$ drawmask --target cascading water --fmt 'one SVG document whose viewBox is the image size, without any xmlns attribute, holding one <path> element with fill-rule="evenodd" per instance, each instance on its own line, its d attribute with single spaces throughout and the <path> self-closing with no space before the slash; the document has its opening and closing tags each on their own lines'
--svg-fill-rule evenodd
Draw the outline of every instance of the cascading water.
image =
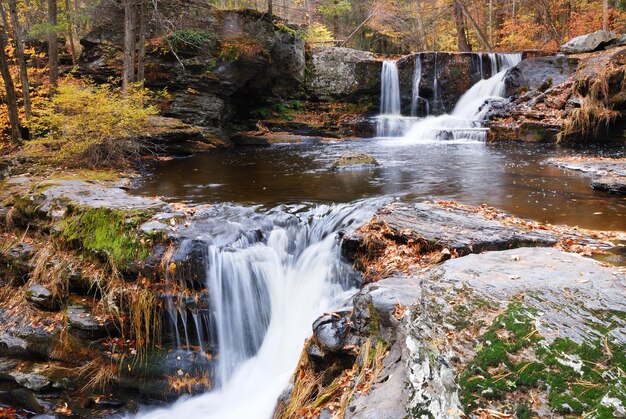
<svg viewBox="0 0 626 419">
<path fill-rule="evenodd" d="M 406 131 L 407 121 L 401 114 L 399 79 L 397 65 L 395 61 L 386 60 L 383 63 L 381 75 L 381 92 L 380 113 L 377 117 L 377 137 L 388 137 L 401 135 Z"/>
<path fill-rule="evenodd" d="M 488 53 L 488 57 L 490 61 L 491 74 L 490 75 L 491 77 L 495 76 L 498 72 L 499 67 L 498 66 L 498 56 L 502 54 L 492 53 Z"/>
<path fill-rule="evenodd" d="M 337 232 L 361 224 L 370 217 L 380 202 L 362 201 L 356 203 L 330 206 L 320 205 L 311 209 L 281 207 L 264 214 L 256 213 L 252 208 L 232 207 L 206 210 L 194 224 L 195 242 L 202 241 L 206 247 L 207 285 L 215 327 L 207 329 L 204 334 L 217 334 L 217 367 L 214 390 L 199 396 L 179 400 L 168 408 L 142 412 L 138 415 L 149 418 L 269 418 L 296 365 L 305 339 L 310 335 L 312 322 L 323 312 L 335 308 L 350 295 L 350 289 L 358 285 L 358 277 L 349 265 L 341 260 Z"/>
<path fill-rule="evenodd" d="M 497 67 L 498 57 L 500 60 L 502 70 L 488 79 L 481 80 L 473 86 L 460 98 L 451 114 L 427 117 L 415 123 L 403 138 L 403 142 L 430 142 L 443 140 L 465 142 L 485 141 L 486 130 L 482 126 L 481 121 L 486 111 L 484 104 L 487 99 L 491 98 L 504 97 L 504 77 L 508 68 L 517 64 L 522 58 L 521 54 L 494 54 L 489 56 L 493 67 L 495 62 Z"/>
<path fill-rule="evenodd" d="M 429 114 L 429 105 L 427 101 L 420 97 L 420 85 L 422 77 L 422 55 L 421 53 L 416 56 L 415 62 L 415 68 L 412 83 L 412 90 L 411 113 L 412 117 L 418 116 L 420 102 L 424 103 L 426 116 Z"/>
<path fill-rule="evenodd" d="M 381 77 L 381 92 L 380 115 L 400 115 L 401 112 L 400 107 L 400 95 L 398 69 L 395 61 L 387 60 L 383 62 Z"/>
</svg>

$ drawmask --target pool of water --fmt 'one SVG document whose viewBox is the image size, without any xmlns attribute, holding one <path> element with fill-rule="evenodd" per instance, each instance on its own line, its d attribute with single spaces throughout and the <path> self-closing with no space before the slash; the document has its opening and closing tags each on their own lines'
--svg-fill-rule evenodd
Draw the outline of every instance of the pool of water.
<svg viewBox="0 0 626 419">
<path fill-rule="evenodd" d="M 286 203 L 349 202 L 368 197 L 389 197 L 404 200 L 451 200 L 470 205 L 487 204 L 519 216 L 553 224 L 566 224 L 595 229 L 626 230 L 626 198 L 590 189 L 591 177 L 582 173 L 559 169 L 544 162 L 548 158 L 581 154 L 576 151 L 561 147 L 524 144 L 489 145 L 481 142 L 455 143 L 440 141 L 430 143 L 404 144 L 401 139 L 361 139 L 324 143 L 284 144 L 265 148 L 237 148 L 206 153 L 157 163 L 134 189 L 134 193 L 190 203 L 207 203 L 228 202 L 259 205 L 267 208 Z M 380 167 L 362 170 L 333 171 L 329 168 L 334 160 L 345 153 L 366 153 L 375 157 Z M 585 153 L 617 156 L 625 156 L 624 146 L 617 148 L 598 150 Z"/>
</svg>

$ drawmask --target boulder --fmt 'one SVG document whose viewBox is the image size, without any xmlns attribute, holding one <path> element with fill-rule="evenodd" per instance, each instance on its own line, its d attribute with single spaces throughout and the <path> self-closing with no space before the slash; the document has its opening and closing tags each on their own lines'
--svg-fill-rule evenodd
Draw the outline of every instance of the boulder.
<svg viewBox="0 0 626 419">
<path fill-rule="evenodd" d="M 375 167 L 380 165 L 376 159 L 372 156 L 366 154 L 360 153 L 352 153 L 350 154 L 346 154 L 342 156 L 333 162 L 331 168 L 335 170 L 358 169 Z"/>
<path fill-rule="evenodd" d="M 372 53 L 348 48 L 330 47 L 314 47 L 311 52 L 311 74 L 306 81 L 306 89 L 312 96 L 321 100 L 351 99 L 355 100 L 359 98 L 367 97 L 374 100 L 380 92 L 380 73 L 382 66 L 382 62 L 377 60 Z"/>
<path fill-rule="evenodd" d="M 570 77 L 574 75 L 578 67 L 579 62 L 578 58 L 562 56 L 550 56 L 548 57 L 540 57 L 527 59 L 522 61 L 514 67 L 508 70 L 504 78 L 506 96 L 512 96 L 518 94 L 523 90 L 535 90 L 544 87 L 548 88 L 563 83 Z"/>
<path fill-rule="evenodd" d="M 616 33 L 603 30 L 599 30 L 589 34 L 579 36 L 572 39 L 565 44 L 561 45 L 560 51 L 567 54 L 574 54 L 591 52 L 603 49 L 607 46 L 616 43 L 620 40 L 620 35 L 616 34 Z"/>
<path fill-rule="evenodd" d="M 351 418 L 390 418 L 422 415 L 430 417 L 469 417 L 487 409 L 512 416 L 524 406 L 520 401 L 532 391 L 535 402 L 531 407 L 533 414 L 542 417 L 559 416 L 567 402 L 579 415 L 592 410 L 600 402 L 617 418 L 621 413 L 621 402 L 605 403 L 605 393 L 615 388 L 620 401 L 624 398 L 619 378 L 611 378 L 611 371 L 620 369 L 612 354 L 623 351 L 626 344 L 624 313 L 626 309 L 622 294 L 626 275 L 618 270 L 604 267 L 590 259 L 555 249 L 537 248 L 521 248 L 472 255 L 450 260 L 437 267 L 394 280 L 393 285 L 406 308 L 404 314 L 387 328 L 397 334 L 383 363 L 384 367 L 367 392 L 357 393 L 350 402 L 345 416 Z M 606 387 L 583 404 L 576 398 L 583 390 L 575 390 L 576 378 L 593 383 L 596 379 Z M 591 356 L 605 360 L 599 364 L 593 362 L 586 366 Z M 376 284 L 370 284 L 361 294 L 375 291 Z M 507 346 L 503 352 L 498 352 L 501 344 Z M 552 393 L 555 386 L 561 386 L 558 393 Z M 596 371 L 594 365 L 601 365 L 601 371 Z M 504 381 L 498 378 L 506 373 Z"/>
</svg>

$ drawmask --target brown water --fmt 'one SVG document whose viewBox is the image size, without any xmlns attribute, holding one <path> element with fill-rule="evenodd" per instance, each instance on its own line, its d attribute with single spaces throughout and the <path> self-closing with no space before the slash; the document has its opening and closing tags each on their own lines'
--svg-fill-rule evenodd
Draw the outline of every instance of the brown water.
<svg viewBox="0 0 626 419">
<path fill-rule="evenodd" d="M 219 151 L 158 163 L 133 193 L 192 203 L 207 203 L 228 202 L 259 205 L 267 208 L 286 203 L 349 202 L 364 198 L 381 197 L 418 201 L 431 199 L 452 200 L 471 205 L 487 204 L 519 216 L 553 224 L 565 224 L 603 230 L 626 230 L 626 198 L 590 189 L 591 177 L 582 173 L 560 169 L 544 163 L 547 158 L 574 155 L 575 151 L 569 149 L 525 144 L 489 145 L 482 143 L 455 144 L 441 143 L 401 145 L 396 141 L 377 139 L 364 139 L 343 142 L 278 145 L 266 148 L 242 148 Z M 348 152 L 364 152 L 375 157 L 382 166 L 372 169 L 335 172 L 328 169 L 336 158 Z M 590 152 L 623 157 L 625 150 L 621 148 Z"/>
</svg>

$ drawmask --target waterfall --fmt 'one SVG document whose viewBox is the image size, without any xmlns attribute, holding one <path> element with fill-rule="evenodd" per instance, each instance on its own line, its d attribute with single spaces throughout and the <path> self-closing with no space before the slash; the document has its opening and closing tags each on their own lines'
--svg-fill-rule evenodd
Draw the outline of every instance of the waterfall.
<svg viewBox="0 0 626 419">
<path fill-rule="evenodd" d="M 482 53 L 478 53 L 479 66 L 479 70 L 480 78 L 483 79 L 484 79 L 483 60 L 483 55 Z"/>
<path fill-rule="evenodd" d="M 311 333 L 311 324 L 321 313 L 337 308 L 353 291 L 359 279 L 350 266 L 341 259 L 337 232 L 360 225 L 373 215 L 374 210 L 381 202 L 362 201 L 350 204 L 322 205 L 307 209 L 301 206 L 281 207 L 260 215 L 251 208 L 225 207 L 197 215 L 194 225 L 195 240 L 204 241 L 206 248 L 207 289 L 211 297 L 211 309 L 214 315 L 215 328 L 204 332 L 217 334 L 217 377 L 212 377 L 217 388 L 205 394 L 189 398 L 181 398 L 170 407 L 153 410 L 140 411 L 139 415 L 148 418 L 162 418 L 181 417 L 187 419 L 270 418 L 277 399 L 286 386 L 297 364 L 305 340 Z"/>
<path fill-rule="evenodd" d="M 398 136 L 403 134 L 409 126 L 409 121 L 401 115 L 401 110 L 399 80 L 397 65 L 395 61 L 386 60 L 383 63 L 381 75 L 381 92 L 380 113 L 377 117 L 377 137 L 383 137 Z"/>
<path fill-rule="evenodd" d="M 494 60 L 489 54 L 493 70 L 494 63 L 499 57 L 502 70 L 488 79 L 480 80 L 462 95 L 451 114 L 427 117 L 415 123 L 403 138 L 402 142 L 435 142 L 443 140 L 465 142 L 485 141 L 486 131 L 481 122 L 486 111 L 484 105 L 486 100 L 504 96 L 504 77 L 508 68 L 517 64 L 522 59 L 521 54 L 493 54 Z"/>
<path fill-rule="evenodd" d="M 420 101 L 419 91 L 422 75 L 422 55 L 421 53 L 417 55 L 415 61 L 415 68 L 413 76 L 412 85 L 411 115 L 416 117 L 418 113 L 419 99 Z"/>
<path fill-rule="evenodd" d="M 494 53 L 488 53 L 488 57 L 490 61 L 491 68 L 491 72 L 490 76 L 492 77 L 496 75 L 498 72 L 498 55 L 500 54 Z"/>
<path fill-rule="evenodd" d="M 438 102 L 439 98 L 438 93 L 439 92 L 438 81 L 439 74 L 438 69 L 438 52 L 435 52 L 434 63 L 433 87 L 433 102 L 434 112 L 437 112 L 438 108 Z"/>
<path fill-rule="evenodd" d="M 397 66 L 395 61 L 387 60 L 383 62 L 381 77 L 381 92 L 380 115 L 400 115 L 401 112 L 400 107 L 400 96 L 399 79 Z"/>
</svg>

